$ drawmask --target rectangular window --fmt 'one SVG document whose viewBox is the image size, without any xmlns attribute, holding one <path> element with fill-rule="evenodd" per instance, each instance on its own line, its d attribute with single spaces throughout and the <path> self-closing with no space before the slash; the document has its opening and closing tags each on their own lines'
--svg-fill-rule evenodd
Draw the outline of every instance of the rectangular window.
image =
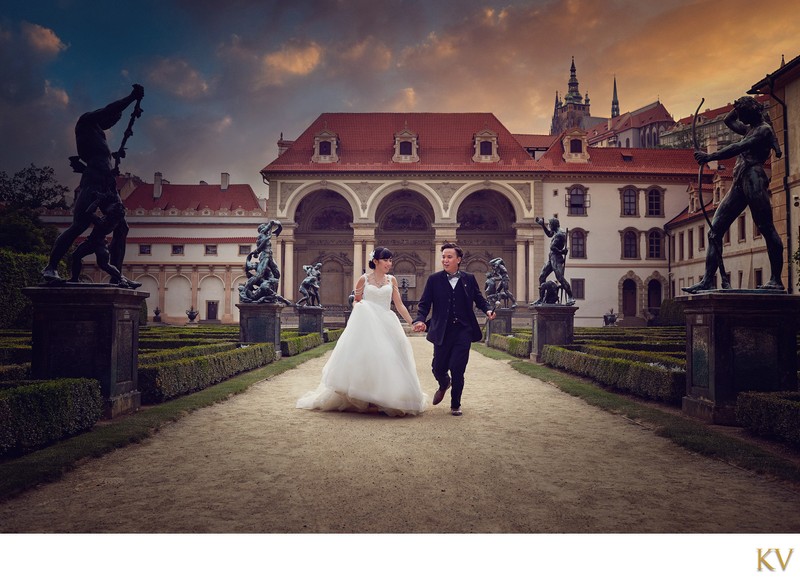
<svg viewBox="0 0 800 586">
<path fill-rule="evenodd" d="M 753 237 L 754 239 L 763 237 L 759 229 L 757 224 L 753 221 Z"/>
<path fill-rule="evenodd" d="M 724 235 L 723 240 L 723 244 L 727 245 L 730 244 L 730 230 L 727 230 Z"/>
<path fill-rule="evenodd" d="M 684 233 L 680 232 L 678 236 L 679 244 L 679 253 L 678 260 L 684 260 L 685 255 L 684 252 Z"/>
<path fill-rule="evenodd" d="M 741 289 L 743 285 L 743 271 L 739 270 L 741 271 L 738 271 L 738 288 Z"/>
<path fill-rule="evenodd" d="M 574 299 L 585 299 L 585 279 L 580 278 L 578 279 L 571 279 L 570 284 L 572 291 Z"/>
<path fill-rule="evenodd" d="M 205 246 L 205 255 L 217 255 L 217 245 L 207 244 Z"/>
<path fill-rule="evenodd" d="M 139 254 L 142 255 L 151 255 L 151 245 L 149 244 L 140 244 L 139 247 Z"/>
<path fill-rule="evenodd" d="M 184 245 L 179 245 L 173 244 L 172 247 L 172 255 L 183 255 L 184 253 Z"/>
<path fill-rule="evenodd" d="M 251 252 L 251 246 L 247 245 L 239 245 L 239 255 L 241 255 L 245 256 Z"/>
<path fill-rule="evenodd" d="M 647 216 L 663 216 L 662 203 L 662 196 L 660 192 L 656 190 L 651 190 L 648 194 L 648 201 Z"/>
<path fill-rule="evenodd" d="M 694 255 L 694 232 L 691 228 L 687 230 L 688 242 L 688 259 L 692 259 Z"/>
<path fill-rule="evenodd" d="M 698 249 L 702 251 L 705 249 L 705 226 L 702 225 L 698 227 Z"/>
<path fill-rule="evenodd" d="M 755 281 L 755 287 L 757 288 L 763 285 L 763 276 L 762 269 L 755 269 L 754 273 Z"/>
<path fill-rule="evenodd" d="M 738 236 L 738 241 L 741 242 L 746 240 L 746 220 L 744 215 L 740 215 L 737 220 Z"/>
</svg>

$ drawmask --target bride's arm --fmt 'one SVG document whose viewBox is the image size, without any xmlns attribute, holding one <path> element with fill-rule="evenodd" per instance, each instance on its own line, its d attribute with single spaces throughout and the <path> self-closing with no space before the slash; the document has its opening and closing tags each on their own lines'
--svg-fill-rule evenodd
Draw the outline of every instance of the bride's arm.
<svg viewBox="0 0 800 586">
<path fill-rule="evenodd" d="M 354 302 L 359 302 L 362 300 L 366 281 L 366 276 L 362 275 L 357 281 L 355 286 L 354 293 Z"/>
<path fill-rule="evenodd" d="M 392 299 L 397 310 L 409 325 L 413 324 L 412 318 L 409 312 L 403 302 L 399 290 L 396 278 L 394 276 L 390 276 L 392 285 Z"/>
</svg>

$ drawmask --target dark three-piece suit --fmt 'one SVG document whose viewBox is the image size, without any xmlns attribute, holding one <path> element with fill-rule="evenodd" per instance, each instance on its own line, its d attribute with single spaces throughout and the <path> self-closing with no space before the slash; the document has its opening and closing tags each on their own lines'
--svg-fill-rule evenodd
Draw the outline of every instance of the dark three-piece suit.
<svg viewBox="0 0 800 586">
<path fill-rule="evenodd" d="M 482 339 L 482 333 L 473 309 L 473 304 L 485 313 L 492 310 L 482 293 L 473 274 L 458 271 L 458 279 L 453 288 L 446 271 L 439 271 L 429 276 L 419 302 L 417 316 L 415 320 L 425 322 L 427 327 L 427 340 L 434 344 L 432 371 L 434 376 L 441 386 L 445 386 L 449 376 L 452 380 L 451 401 L 451 409 L 460 409 L 464 379 L 471 343 Z M 427 320 L 430 309 L 432 308 L 431 319 Z"/>
</svg>

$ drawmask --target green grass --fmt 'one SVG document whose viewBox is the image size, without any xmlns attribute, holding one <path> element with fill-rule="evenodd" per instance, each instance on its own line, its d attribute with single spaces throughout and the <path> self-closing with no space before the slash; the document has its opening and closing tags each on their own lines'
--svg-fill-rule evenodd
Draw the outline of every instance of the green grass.
<svg viewBox="0 0 800 586">
<path fill-rule="evenodd" d="M 498 350 L 476 343 L 471 348 L 492 359 L 507 361 L 511 367 L 523 374 L 552 384 L 564 392 L 580 398 L 589 404 L 630 419 L 654 430 L 657 435 L 664 437 L 692 452 L 724 461 L 732 465 L 754 472 L 793 482 L 800 482 L 800 466 L 789 460 L 781 458 L 746 441 L 718 432 L 701 422 L 635 401 L 624 395 L 614 393 L 584 379 L 526 360 L 522 360 Z"/>
<path fill-rule="evenodd" d="M 151 407 L 144 408 L 136 413 L 98 424 L 92 430 L 29 454 L 13 459 L 0 462 L 0 502 L 39 484 L 59 479 L 66 472 L 75 468 L 83 459 L 101 456 L 125 445 L 140 442 L 156 433 L 164 424 L 176 421 L 194 411 L 217 403 L 242 392 L 255 383 L 271 378 L 296 367 L 306 361 L 322 355 L 333 347 L 335 343 L 327 343 L 294 356 L 284 358 L 258 369 L 240 375 L 197 392 Z"/>
</svg>

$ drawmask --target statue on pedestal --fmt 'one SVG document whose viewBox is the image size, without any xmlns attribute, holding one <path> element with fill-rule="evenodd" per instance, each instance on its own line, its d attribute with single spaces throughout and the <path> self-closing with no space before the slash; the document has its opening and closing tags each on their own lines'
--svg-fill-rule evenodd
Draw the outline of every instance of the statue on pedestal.
<svg viewBox="0 0 800 586">
<path fill-rule="evenodd" d="M 245 284 L 239 286 L 240 301 L 244 303 L 281 303 L 288 306 L 293 304 L 277 293 L 280 277 L 280 272 L 274 260 L 271 237 L 279 235 L 282 230 L 282 224 L 276 220 L 271 220 L 259 226 L 255 250 L 251 251 L 246 258 L 245 267 L 245 273 L 248 278 Z"/>
<path fill-rule="evenodd" d="M 502 258 L 498 257 L 489 261 L 491 271 L 487 273 L 487 279 L 485 283 L 485 290 L 487 301 L 496 305 L 501 301 L 507 308 L 509 301 L 512 303 L 511 308 L 517 307 L 517 303 L 510 289 L 510 276 Z"/>
<path fill-rule="evenodd" d="M 536 217 L 535 222 L 541 226 L 547 236 L 551 238 L 548 259 L 539 276 L 540 292 L 540 297 L 533 305 L 549 304 L 558 303 L 558 289 L 563 290 L 567 297 L 565 305 L 575 305 L 570 284 L 564 277 L 566 256 L 568 252 L 568 236 L 560 227 L 560 221 L 555 217 L 551 218 L 546 225 L 544 218 Z M 548 284 L 547 278 L 551 273 L 555 274 L 558 283 Z M 555 292 L 555 301 L 553 299 Z"/>
<path fill-rule="evenodd" d="M 48 264 L 42 271 L 42 276 L 46 284 L 65 284 L 64 280 L 58 275 L 57 266 L 71 245 L 88 227 L 95 226 L 86 243 L 79 246 L 80 254 L 77 263 L 73 263 L 71 281 L 77 282 L 80 271 L 80 259 L 92 253 L 97 255 L 99 265 L 111 275 L 111 283 L 120 287 L 135 289 L 142 284 L 124 278 L 121 273 L 125 252 L 127 234 L 129 229 L 125 217 L 126 211 L 116 187 L 120 160 L 125 157 L 125 144 L 132 133 L 133 122 L 142 114 L 140 103 L 144 95 L 143 86 L 135 84 L 129 95 L 98 110 L 83 114 L 76 123 L 75 132 L 78 155 L 70 157 L 70 163 L 74 171 L 83 175 L 76 191 L 72 225 L 57 238 L 53 246 Z M 135 106 L 119 150 L 112 154 L 106 140 L 105 131 L 113 127 L 121 118 L 123 111 L 135 101 Z M 110 246 L 105 246 L 105 235 L 114 232 Z M 96 217 L 94 212 L 99 209 L 103 214 L 103 218 Z M 112 169 L 112 156 L 116 163 Z"/>
<path fill-rule="evenodd" d="M 725 125 L 734 132 L 743 136 L 741 140 L 724 147 L 713 153 L 706 153 L 700 150 L 697 141 L 694 157 L 701 166 L 698 182 L 701 207 L 705 216 L 705 207 L 702 201 L 702 165 L 714 160 L 723 160 L 737 155 L 733 173 L 733 182 L 729 191 L 721 200 L 711 221 L 706 217 L 709 226 L 705 273 L 699 283 L 681 290 L 691 294 L 717 289 L 714 281 L 717 270 L 721 272 L 722 290 L 731 288 L 723 263 L 723 236 L 735 220 L 749 207 L 755 222 L 764 238 L 770 263 L 771 275 L 769 281 L 759 288 L 777 292 L 785 291 L 781 278 L 783 263 L 783 245 L 774 225 L 770 200 L 769 179 L 764 170 L 764 164 L 773 150 L 779 159 L 782 155 L 775 133 L 761 103 L 750 95 L 735 100 L 733 109 L 724 117 Z"/>
<path fill-rule="evenodd" d="M 306 273 L 306 276 L 300 285 L 299 290 L 302 296 L 295 304 L 298 307 L 302 305 L 311 306 L 317 306 L 321 307 L 319 294 L 321 278 L 321 271 L 322 263 L 317 263 L 313 265 L 304 265 L 303 268 Z"/>
</svg>

